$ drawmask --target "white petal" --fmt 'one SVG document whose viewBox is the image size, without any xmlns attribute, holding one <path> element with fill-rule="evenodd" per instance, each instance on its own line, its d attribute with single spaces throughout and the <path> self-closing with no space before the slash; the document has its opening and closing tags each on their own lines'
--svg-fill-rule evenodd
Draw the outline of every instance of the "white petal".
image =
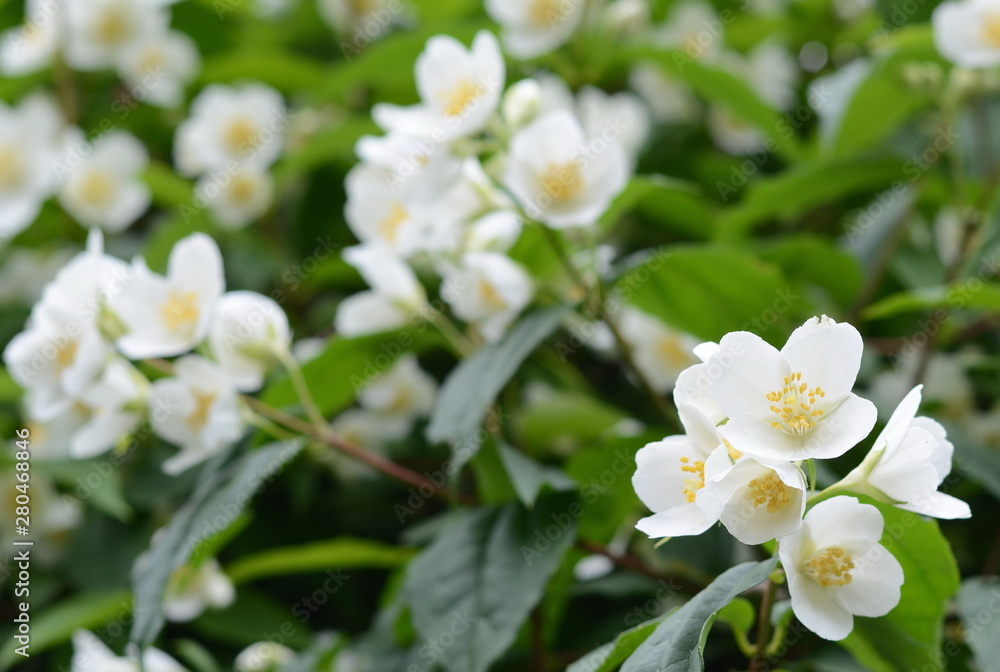
<svg viewBox="0 0 1000 672">
<path fill-rule="evenodd" d="M 805 521 L 816 548 L 822 548 L 835 545 L 842 545 L 848 541 L 853 540 L 875 543 L 881 538 L 884 527 L 883 517 L 876 507 L 860 503 L 856 497 L 838 496 L 817 504 L 806 514 Z"/>
<path fill-rule="evenodd" d="M 850 392 L 854 385 L 860 365 L 863 346 L 861 335 L 851 324 L 814 319 L 794 331 L 781 351 L 792 372 L 802 372 L 804 381 L 811 387 L 822 387 L 829 397 L 839 398 Z"/>
</svg>

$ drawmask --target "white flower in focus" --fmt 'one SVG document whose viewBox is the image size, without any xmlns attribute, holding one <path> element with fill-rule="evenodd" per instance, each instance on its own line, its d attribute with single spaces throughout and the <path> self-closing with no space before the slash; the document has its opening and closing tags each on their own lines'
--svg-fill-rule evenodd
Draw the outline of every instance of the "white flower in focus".
<svg viewBox="0 0 1000 672">
<path fill-rule="evenodd" d="M 113 131 L 101 136 L 92 144 L 88 144 L 79 130 L 75 129 L 68 134 L 66 166 L 70 169 L 63 177 L 58 199 L 63 208 L 76 220 L 88 227 L 100 227 L 111 232 L 120 232 L 132 225 L 148 208 L 151 201 L 150 189 L 139 178 L 148 165 L 148 153 L 140 141 L 125 131 Z"/>
<path fill-rule="evenodd" d="M 541 117 L 517 133 L 513 138 L 504 181 L 529 215 L 556 229 L 593 225 L 606 210 L 614 198 L 624 189 L 630 173 L 628 158 L 619 143 L 589 143 L 579 121 L 568 111 L 555 111 Z"/>
<path fill-rule="evenodd" d="M 177 31 L 159 31 L 128 47 L 119 56 L 117 66 L 122 80 L 130 89 L 134 98 L 165 108 L 176 108 L 183 102 L 185 87 L 193 81 L 200 67 L 200 56 L 194 41 L 184 33 Z"/>
<path fill-rule="evenodd" d="M 243 430 L 237 391 L 226 373 L 217 365 L 197 355 L 188 355 L 175 362 L 175 376 L 153 382 L 149 403 L 152 426 L 157 435 L 181 447 L 182 451 L 164 462 L 163 469 L 168 474 L 175 475 L 201 462 L 239 440 Z"/>
<path fill-rule="evenodd" d="M 965 502 L 936 490 L 951 471 L 954 446 L 947 440 L 945 429 L 934 419 L 916 416 L 921 400 L 921 386 L 917 386 L 903 399 L 873 445 L 872 450 L 865 460 L 840 482 L 847 488 L 855 488 L 880 500 L 888 499 L 904 510 L 943 519 L 967 518 L 971 516 L 971 511 Z M 873 492 L 864 485 L 876 488 Z"/>
<path fill-rule="evenodd" d="M 739 457 L 738 451 L 725 445 L 711 455 L 706 465 L 706 485 L 697 502 L 710 519 L 718 519 L 736 539 L 745 544 L 754 545 L 780 538 L 799 529 L 807 498 L 805 478 L 799 468 L 788 462 L 762 463 L 748 457 Z M 735 465 L 729 459 L 736 457 Z"/>
<path fill-rule="evenodd" d="M 356 293 L 343 300 L 338 307 L 335 322 L 338 333 L 348 337 L 391 330 L 404 326 L 411 316 L 421 311 L 426 304 L 426 294 L 412 270 L 404 261 L 382 246 L 376 245 L 362 245 L 344 249 L 343 258 L 357 269 L 372 289 Z"/>
<path fill-rule="evenodd" d="M 859 503 L 856 498 L 840 496 L 819 503 L 806 514 L 800 530 L 781 539 L 778 551 L 787 578 L 793 612 L 802 624 L 821 637 L 835 641 L 845 638 L 853 628 L 853 616 L 879 617 L 885 615 L 898 604 L 904 576 L 900 564 L 887 549 L 878 543 L 882 535 L 885 520 L 874 506 Z"/>
<path fill-rule="evenodd" d="M 69 672 L 139 672 L 140 666 L 137 660 L 125 657 L 117 657 L 102 641 L 89 631 L 77 630 L 72 637 L 74 651 Z M 155 648 L 147 648 L 142 657 L 142 669 L 146 672 L 186 672 L 186 670 L 167 654 Z"/>
<path fill-rule="evenodd" d="M 65 46 L 65 57 L 71 68 L 87 71 L 113 67 L 124 52 L 154 34 L 165 31 L 169 23 L 169 14 L 158 5 L 165 4 L 148 0 L 75 0 L 66 4 L 66 16 L 62 18 L 68 33 Z"/>
<path fill-rule="evenodd" d="M 109 451 L 125 436 L 137 427 L 145 416 L 149 385 L 148 381 L 129 363 L 121 359 L 113 359 L 106 367 L 99 380 L 88 389 L 83 397 L 90 414 L 89 420 L 73 435 L 70 445 L 70 454 L 77 459 L 86 459 Z"/>
<path fill-rule="evenodd" d="M 133 265 L 130 280 L 121 292 L 112 298 L 111 306 L 128 331 L 118 341 L 118 348 L 131 359 L 174 356 L 189 351 L 199 344 L 206 335 L 214 305 L 225 289 L 221 254 L 215 242 L 205 234 L 194 234 L 179 241 L 171 251 L 166 277 L 152 273 L 141 261 Z"/>
<path fill-rule="evenodd" d="M 657 392 L 668 392 L 672 390 L 681 372 L 698 362 L 692 351 L 699 341 L 693 337 L 672 329 L 659 320 L 637 309 L 628 307 L 623 311 L 618 327 L 622 335 L 631 347 L 635 364 Z"/>
<path fill-rule="evenodd" d="M 385 417 L 403 418 L 409 421 L 428 416 L 433 406 L 437 390 L 437 382 L 431 376 L 421 369 L 415 354 L 405 354 L 390 369 L 372 381 L 360 391 L 358 399 L 361 406 Z"/>
<path fill-rule="evenodd" d="M 636 528 L 651 538 L 685 536 L 701 534 L 719 519 L 709 517 L 698 502 L 705 487 L 706 463 L 721 444 L 715 426 L 709 418 L 697 408 L 681 404 L 678 409 L 686 434 L 668 437 L 645 446 L 636 453 L 636 470 L 632 478 L 633 487 L 640 500 L 654 513 L 636 523 Z"/>
<path fill-rule="evenodd" d="M 214 84 L 205 88 L 191 103 L 191 116 L 178 127 L 174 146 L 175 162 L 179 171 L 186 176 L 194 176 L 209 171 L 226 169 L 231 162 L 266 170 L 278 157 L 282 150 L 286 112 L 283 99 L 276 90 L 261 84 L 248 84 L 236 87 Z"/>
<path fill-rule="evenodd" d="M 502 254 L 490 252 L 473 252 L 463 256 L 460 265 L 445 270 L 442 288 L 442 297 L 450 305 L 456 316 L 465 321 L 478 325 L 485 340 L 492 342 L 499 340 L 516 317 L 528 304 L 533 296 L 534 288 L 530 277 L 521 266 Z"/>
<path fill-rule="evenodd" d="M 214 218 L 221 228 L 232 230 L 240 229 L 264 215 L 274 202 L 274 181 L 267 171 L 250 167 L 245 167 L 233 173 L 223 170 L 203 175 L 198 181 L 195 187 L 195 193 L 207 203 Z"/>
<path fill-rule="evenodd" d="M 270 641 L 264 641 L 250 645 L 238 654 L 234 662 L 234 667 L 237 672 L 272 672 L 280 669 L 295 658 L 295 653 L 288 648 Z"/>
<path fill-rule="evenodd" d="M 520 59 L 530 59 L 554 50 L 568 41 L 582 21 L 586 8 L 586 3 L 573 0 L 486 0 L 486 11 L 503 29 L 502 37 L 505 49 L 513 56 Z"/>
<path fill-rule="evenodd" d="M 939 5 L 932 15 L 933 32 L 936 45 L 941 54 L 951 61 L 958 65 L 970 68 L 987 68 L 1000 64 L 1000 9 L 993 0 L 950 0 Z"/>
<path fill-rule="evenodd" d="M 384 104 L 375 105 L 373 117 L 384 129 L 418 137 L 439 137 L 450 139 L 465 137 L 480 132 L 497 110 L 505 83 L 506 71 L 502 53 L 495 37 L 487 31 L 481 31 L 476 35 L 470 50 L 455 38 L 444 35 L 432 37 L 417 60 L 415 67 L 416 85 L 421 98 L 421 104 L 405 108 Z"/>
<path fill-rule="evenodd" d="M 279 305 L 268 297 L 249 291 L 233 291 L 223 295 L 216 303 L 208 337 L 212 352 L 221 367 L 240 391 L 254 391 L 261 387 L 270 368 L 282 357 L 286 356 L 290 347 L 291 335 L 287 317 Z"/>
<path fill-rule="evenodd" d="M 744 453 L 769 460 L 794 461 L 809 458 L 827 459 L 840 456 L 868 435 L 875 423 L 877 414 L 874 404 L 851 393 L 859 369 L 863 346 L 861 335 L 853 326 L 824 317 L 811 319 L 794 331 L 780 352 L 752 333 L 734 332 L 726 335 L 719 343 L 719 350 L 708 362 L 709 368 L 716 364 L 721 371 L 712 384 L 712 394 L 729 420 L 719 431 L 722 436 Z"/>
<path fill-rule="evenodd" d="M 0 74 L 15 77 L 32 73 L 50 65 L 58 47 L 58 23 L 63 18 L 59 16 L 61 4 L 47 2 L 43 0 L 27 0 L 24 9 L 25 21 L 23 25 L 5 30 L 0 36 Z"/>
<path fill-rule="evenodd" d="M 673 393 L 675 405 L 688 404 L 697 408 L 710 419 L 714 424 L 719 425 L 727 419 L 726 412 L 722 410 L 712 392 L 712 388 L 716 377 L 722 372 L 718 364 L 710 365 L 709 361 L 718 351 L 718 345 L 714 343 L 703 343 L 693 348 L 693 354 L 700 359 L 702 363 L 691 366 L 680 373 L 677 378 Z"/>
<path fill-rule="evenodd" d="M 162 607 L 164 616 L 167 620 L 175 622 L 187 622 L 193 620 L 209 609 L 222 609 L 231 605 L 235 599 L 235 589 L 230 579 L 221 569 L 217 561 L 209 558 L 196 567 L 185 565 L 176 570 L 169 580 L 164 593 Z"/>
<path fill-rule="evenodd" d="M 55 165 L 58 149 L 56 140 L 63 122 L 53 102 L 43 96 L 37 95 L 26 98 L 16 107 L 9 107 L 0 101 L 0 239 L 13 237 L 29 226 L 36 218 L 44 201 L 52 195 L 56 185 Z"/>
</svg>

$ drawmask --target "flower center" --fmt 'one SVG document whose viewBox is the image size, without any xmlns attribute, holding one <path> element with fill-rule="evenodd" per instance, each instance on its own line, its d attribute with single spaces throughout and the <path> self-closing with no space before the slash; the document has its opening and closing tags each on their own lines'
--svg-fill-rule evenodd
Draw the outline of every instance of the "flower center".
<svg viewBox="0 0 1000 672">
<path fill-rule="evenodd" d="M 767 400 L 771 402 L 770 410 L 778 417 L 780 421 L 772 421 L 770 425 L 794 436 L 803 436 L 813 429 L 818 421 L 824 413 L 823 409 L 812 409 L 819 399 L 825 398 L 826 392 L 819 387 L 811 388 L 806 383 L 802 383 L 802 373 L 793 373 L 784 377 L 784 386 L 781 390 L 769 392 L 766 396 Z"/>
<path fill-rule="evenodd" d="M 160 308 L 160 314 L 161 320 L 166 328 L 171 331 L 176 331 L 191 326 L 198 321 L 200 314 L 198 303 L 198 296 L 196 292 L 185 292 L 169 290 L 167 300 Z"/>
<path fill-rule="evenodd" d="M 560 0 L 534 0 L 528 8 L 530 22 L 536 27 L 541 28 L 549 28 L 555 25 L 563 16 L 560 5 Z"/>
<path fill-rule="evenodd" d="M 1000 12 L 994 12 L 986 16 L 981 27 L 981 36 L 984 43 L 991 47 L 1000 48 Z"/>
<path fill-rule="evenodd" d="M 376 4 L 375 0 L 348 0 L 347 4 L 353 13 L 360 16 L 365 16 L 373 12 L 376 8 Z"/>
<path fill-rule="evenodd" d="M 93 34 L 97 42 L 109 47 L 118 46 L 127 40 L 131 34 L 129 17 L 124 6 L 117 6 L 109 8 L 98 17 Z"/>
<path fill-rule="evenodd" d="M 253 179 L 244 175 L 235 175 L 232 179 L 227 191 L 230 201 L 235 204 L 247 204 L 252 201 L 255 193 L 255 183 Z"/>
<path fill-rule="evenodd" d="M 84 174 L 79 183 L 78 194 L 85 203 L 94 208 L 104 208 L 110 205 L 116 190 L 116 182 L 107 171 L 98 169 L 91 169 Z"/>
<path fill-rule="evenodd" d="M 388 214 L 380 223 L 378 228 L 380 236 L 392 245 L 398 240 L 400 228 L 409 218 L 409 211 L 398 202 L 393 202 L 391 206 Z"/>
<path fill-rule="evenodd" d="M 208 417 L 212 407 L 218 395 L 210 392 L 203 392 L 195 389 L 192 393 L 195 401 L 195 408 L 188 416 L 186 421 L 190 429 L 194 432 L 200 432 L 208 422 Z"/>
<path fill-rule="evenodd" d="M 223 142 L 230 153 L 239 154 L 251 152 L 259 146 L 260 141 L 257 124 L 250 119 L 241 116 L 234 119 L 227 125 L 223 135 Z"/>
<path fill-rule="evenodd" d="M 57 371 L 61 372 L 73 364 L 75 360 L 78 349 L 78 341 L 71 341 L 57 347 L 54 357 L 56 365 Z"/>
<path fill-rule="evenodd" d="M 155 75 L 165 66 L 167 58 L 165 54 L 160 48 L 152 47 L 145 50 L 139 58 L 138 66 L 139 72 L 145 75 Z"/>
<path fill-rule="evenodd" d="M 506 300 L 500 294 L 494 286 L 484 278 L 479 279 L 479 292 L 484 304 L 494 311 L 501 311 L 508 307 Z"/>
<path fill-rule="evenodd" d="M 791 499 L 791 489 L 775 473 L 749 481 L 750 495 L 751 501 L 755 508 L 766 504 L 767 513 L 774 513 L 788 505 Z"/>
<path fill-rule="evenodd" d="M 22 154 L 16 147 L 10 146 L 0 146 L 0 189 L 13 191 L 19 187 L 24 182 L 25 174 L 25 168 Z"/>
<path fill-rule="evenodd" d="M 838 586 L 850 584 L 852 580 L 851 571 L 855 566 L 851 557 L 848 553 L 838 546 L 830 546 L 810 556 L 803 566 L 804 573 L 823 587 Z"/>
<path fill-rule="evenodd" d="M 462 115 L 472 106 L 476 103 L 483 94 L 483 88 L 474 82 L 468 79 L 464 79 L 456 86 L 443 96 L 444 104 L 443 112 L 446 117 L 457 117 Z"/>
<path fill-rule="evenodd" d="M 676 337 L 672 335 L 667 335 L 660 339 L 657 344 L 657 350 L 666 364 L 672 368 L 683 368 L 688 364 L 689 360 L 687 351 Z"/>
<path fill-rule="evenodd" d="M 682 472 L 693 474 L 693 476 L 684 480 L 684 487 L 682 491 L 685 496 L 688 503 L 694 503 L 698 491 L 705 486 L 705 465 L 704 461 L 697 461 L 691 462 L 690 458 L 685 457 L 680 458 Z"/>
<path fill-rule="evenodd" d="M 574 160 L 564 164 L 549 164 L 541 180 L 544 191 L 556 202 L 566 202 L 578 195 L 584 190 L 584 182 L 579 162 Z"/>
<path fill-rule="evenodd" d="M 722 439 L 722 443 L 727 449 L 728 454 L 733 461 L 736 461 L 743 457 L 743 453 L 738 450 L 726 439 Z"/>
</svg>

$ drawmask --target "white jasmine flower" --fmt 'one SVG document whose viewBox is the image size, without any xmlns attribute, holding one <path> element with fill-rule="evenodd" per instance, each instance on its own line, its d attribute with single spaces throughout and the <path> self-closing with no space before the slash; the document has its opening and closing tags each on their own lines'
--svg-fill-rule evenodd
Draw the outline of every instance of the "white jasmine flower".
<svg viewBox="0 0 1000 672">
<path fill-rule="evenodd" d="M 89 420 L 73 435 L 70 445 L 70 451 L 73 457 L 79 459 L 89 458 L 111 450 L 124 437 L 137 427 L 145 416 L 147 398 L 149 391 L 149 383 L 134 367 L 124 360 L 116 358 L 109 362 L 99 380 L 88 389 L 83 397 L 90 414 Z"/>
<path fill-rule="evenodd" d="M 673 393 L 673 397 L 676 405 L 688 404 L 697 408 L 717 425 L 726 420 L 727 416 L 720 406 L 713 394 L 712 390 L 715 378 L 722 373 L 720 361 L 710 366 L 709 361 L 718 351 L 718 345 L 714 343 L 703 343 L 693 348 L 693 354 L 700 359 L 702 363 L 691 366 L 680 373 L 677 378 Z"/>
<path fill-rule="evenodd" d="M 235 291 L 224 294 L 216 303 L 208 337 L 213 355 L 238 389 L 242 391 L 253 391 L 260 388 L 269 369 L 281 358 L 287 355 L 291 340 L 291 334 L 286 314 L 277 303 L 268 297 L 249 291 Z"/>
<path fill-rule="evenodd" d="M 205 234 L 194 234 L 179 241 L 171 251 L 166 277 L 152 273 L 140 262 L 134 265 L 129 283 L 112 301 L 111 305 L 128 331 L 118 341 L 118 346 L 125 355 L 132 359 L 173 356 L 189 351 L 199 344 L 206 335 L 215 301 L 223 294 L 225 286 L 221 255 L 215 242 Z"/>
<path fill-rule="evenodd" d="M 623 36 L 634 36 L 639 34 L 648 27 L 650 19 L 650 8 L 646 0 L 616 0 L 605 8 L 603 19 L 612 31 Z"/>
<path fill-rule="evenodd" d="M 24 10 L 25 21 L 23 25 L 5 30 L 0 36 L 0 73 L 12 77 L 24 75 L 43 69 L 51 64 L 58 45 L 58 24 L 60 20 L 60 4 L 48 2 L 44 0 L 26 0 Z"/>
<path fill-rule="evenodd" d="M 139 661 L 125 657 L 118 657 L 99 639 L 89 631 L 77 630 L 72 637 L 74 652 L 70 667 L 70 672 L 139 672 L 140 667 Z M 142 669 L 146 672 L 185 672 L 187 671 L 172 658 L 158 649 L 149 648 L 142 655 Z"/>
<path fill-rule="evenodd" d="M 593 225 L 625 186 L 630 172 L 626 155 L 619 143 L 589 143 L 579 121 L 568 111 L 555 111 L 541 117 L 514 135 L 504 181 L 529 215 L 556 229 Z"/>
<path fill-rule="evenodd" d="M 148 209 L 151 199 L 149 188 L 141 181 L 141 174 L 148 166 L 148 153 L 140 141 L 125 131 L 113 131 L 101 136 L 92 144 L 87 143 L 77 128 L 69 136 L 66 164 L 70 171 L 64 175 L 58 197 L 60 204 L 76 220 L 88 227 L 100 227 L 112 232 L 119 232 L 129 227 Z"/>
<path fill-rule="evenodd" d="M 942 519 L 967 518 L 971 516 L 970 508 L 965 502 L 936 490 L 951 471 L 954 446 L 947 440 L 945 429 L 933 419 L 916 416 L 921 400 L 921 386 L 916 386 L 902 401 L 873 445 L 872 450 L 863 462 L 841 481 L 844 489 L 855 489 L 878 499 L 892 501 L 903 509 Z"/>
<path fill-rule="evenodd" d="M 295 653 L 288 648 L 270 641 L 263 641 L 251 645 L 243 650 L 235 659 L 234 666 L 237 672 L 269 672 L 280 669 L 295 658 Z"/>
<path fill-rule="evenodd" d="M 840 456 L 868 434 L 874 425 L 877 413 L 874 404 L 851 393 L 859 368 L 863 346 L 860 333 L 850 324 L 839 324 L 826 317 L 812 319 L 794 331 L 780 352 L 754 334 L 743 332 L 728 333 L 719 343 L 719 349 L 707 365 L 718 364 L 722 371 L 712 383 L 712 394 L 730 421 L 720 428 L 720 434 L 743 452 L 764 459 L 792 461 L 810 458 L 831 458 Z"/>
<path fill-rule="evenodd" d="M 539 81 L 535 79 L 525 79 L 514 84 L 509 87 L 503 97 L 501 105 L 503 117 L 509 128 L 516 130 L 526 125 L 536 118 L 543 108 L 543 90 Z"/>
<path fill-rule="evenodd" d="M 361 38 L 369 40 L 377 39 L 390 29 L 400 18 L 402 7 L 400 0 L 318 0 L 319 15 L 332 30 L 345 34 L 345 37 L 352 33 L 357 43 L 347 47 L 362 48 Z"/>
<path fill-rule="evenodd" d="M 522 220 L 516 213 L 509 210 L 495 210 L 481 217 L 470 223 L 465 232 L 465 240 L 463 250 L 468 252 L 483 251 L 506 252 L 515 244 L 522 230 Z"/>
<path fill-rule="evenodd" d="M 428 416 L 433 406 L 437 390 L 437 382 L 431 376 L 421 369 L 415 354 L 405 354 L 391 368 L 371 382 L 360 391 L 358 400 L 362 407 L 385 416 L 404 418 L 409 421 Z"/>
<path fill-rule="evenodd" d="M 217 561 L 213 559 L 202 561 L 196 568 L 186 564 L 174 572 L 164 592 L 162 608 L 164 616 L 168 621 L 185 622 L 193 620 L 209 609 L 222 609 L 231 605 L 235 599 L 235 589 L 230 579 L 221 569 Z"/>
<path fill-rule="evenodd" d="M 482 130 L 497 110 L 505 82 L 506 71 L 502 53 L 495 37 L 487 31 L 479 31 L 470 50 L 453 37 L 442 35 L 431 38 L 416 62 L 415 71 L 417 89 L 421 98 L 420 105 L 404 108 L 383 104 L 377 105 L 373 111 L 374 119 L 387 130 L 400 132 L 418 137 L 439 137 L 453 139 L 472 135 Z"/>
<path fill-rule="evenodd" d="M 278 158 L 282 150 L 286 112 L 282 96 L 270 87 L 260 84 L 248 84 L 236 87 L 214 84 L 205 88 L 192 102 L 190 118 L 180 124 L 175 139 L 175 162 L 182 175 L 193 176 L 212 170 L 227 169 L 232 162 L 265 170 Z"/>
<path fill-rule="evenodd" d="M 523 268 L 504 255 L 491 252 L 473 252 L 463 256 L 459 266 L 446 268 L 442 288 L 442 297 L 450 305 L 456 316 L 467 322 L 477 324 L 484 338 L 491 342 L 498 340 L 517 316 L 530 302 L 534 291 L 531 278 Z"/>
<path fill-rule="evenodd" d="M 237 390 L 225 372 L 217 365 L 197 355 L 188 355 L 175 362 L 175 376 L 153 382 L 149 403 L 153 429 L 162 438 L 181 447 L 181 452 L 164 462 L 163 469 L 167 474 L 177 474 L 201 462 L 239 440 L 243 431 Z"/>
<path fill-rule="evenodd" d="M 504 28 L 502 36 L 505 49 L 516 58 L 530 59 L 554 50 L 568 41 L 582 21 L 586 8 L 586 3 L 575 0 L 487 0 L 486 9 L 490 16 Z"/>
<path fill-rule="evenodd" d="M 692 350 L 700 342 L 693 337 L 672 329 L 657 319 L 635 308 L 627 307 L 622 313 L 618 327 L 624 338 L 631 347 L 634 361 L 636 365 L 657 392 L 668 392 L 672 390 L 681 372 L 698 362 Z"/>
<path fill-rule="evenodd" d="M 987 68 L 1000 64 L 1000 8 L 991 0 L 950 0 L 939 5 L 932 15 L 933 32 L 936 45 L 941 54 L 958 65 L 970 68 Z"/>
<path fill-rule="evenodd" d="M 725 445 L 716 451 L 706 464 L 706 485 L 697 502 L 711 519 L 719 519 L 731 534 L 742 543 L 753 545 L 780 538 L 799 529 L 807 498 L 807 485 L 801 470 L 792 464 L 785 462 L 763 463 L 748 457 L 741 457 L 735 448 Z M 737 457 L 734 465 L 729 460 Z"/>
<path fill-rule="evenodd" d="M 826 640 L 842 640 L 853 630 L 853 616 L 879 617 L 885 615 L 898 604 L 904 576 L 900 564 L 887 549 L 878 543 L 883 531 L 884 521 L 878 510 L 874 506 L 859 503 L 856 498 L 840 496 L 819 503 L 806 514 L 799 531 L 782 538 L 779 544 L 779 555 L 787 577 L 793 611 L 802 624 Z"/>
<path fill-rule="evenodd" d="M 60 494 L 51 475 L 45 469 L 33 469 L 29 483 L 31 538 L 35 543 L 31 551 L 31 560 L 48 567 L 58 564 L 62 560 L 65 550 L 73 536 L 71 532 L 78 528 L 82 518 L 80 501 L 73 496 Z M 17 514 L 15 496 L 21 493 L 15 487 L 23 482 L 16 479 L 17 472 L 8 466 L 0 475 L 0 488 L 3 488 L 5 505 L 0 508 L 0 524 L 4 529 L 11 530 L 15 529 Z M 37 459 L 41 453 L 35 453 L 42 445 L 35 440 L 45 438 L 35 434 L 35 427 L 28 427 L 33 432 L 29 435 L 31 460 Z M 10 543 L 0 546 L 0 561 L 4 561 L 14 556 L 18 548 Z M 8 454 L 5 458 L 12 461 L 14 455 Z M 57 418 L 54 423 L 60 422 L 64 418 Z M 5 447 L 10 446 L 16 450 L 9 441 Z M 45 458 L 59 459 L 54 455 Z"/>
<path fill-rule="evenodd" d="M 206 174 L 199 179 L 194 190 L 208 205 L 216 222 L 223 228 L 231 230 L 240 229 L 264 215 L 271 206 L 274 199 L 274 181 L 267 171 L 249 167 L 245 167 L 234 173 L 223 170 Z"/>
<path fill-rule="evenodd" d="M 422 234 L 426 228 L 426 209 L 414 190 L 398 183 L 393 184 L 391 175 L 382 169 L 366 164 L 358 164 L 348 174 L 346 180 L 347 202 L 345 208 L 345 218 L 354 235 L 363 243 L 377 243 L 402 256 L 409 256 L 421 248 L 424 243 Z"/>
<path fill-rule="evenodd" d="M 373 290 L 359 292 L 343 300 L 338 307 L 335 322 L 336 330 L 345 337 L 391 330 L 404 326 L 412 316 L 422 310 L 426 304 L 426 294 L 412 270 L 406 263 L 387 249 L 378 245 L 362 245 L 344 249 L 343 259 L 356 268 Z"/>
<path fill-rule="evenodd" d="M 48 98 L 41 96 L 29 96 L 16 107 L 9 107 L 0 101 L 0 238 L 11 238 L 29 226 L 36 218 L 43 202 L 51 196 L 56 186 L 55 166 L 57 154 L 57 135 L 62 124 L 59 112 Z"/>
<path fill-rule="evenodd" d="M 156 5 L 163 4 L 147 0 L 76 0 L 66 5 L 65 25 L 68 31 L 65 57 L 71 67 L 78 70 L 98 70 L 114 66 L 123 53 L 152 34 L 163 31 L 169 23 L 169 14 Z"/>
<path fill-rule="evenodd" d="M 729 154 L 736 156 L 744 156 L 764 151 L 766 147 L 766 138 L 757 126 L 749 122 L 736 111 L 728 107 L 714 105 L 708 109 L 708 128 L 713 141 L 718 148 Z"/>
<path fill-rule="evenodd" d="M 661 46 L 684 51 L 687 56 L 694 59 L 712 60 L 721 52 L 724 38 L 722 32 L 723 25 L 715 8 L 709 3 L 702 0 L 685 0 L 674 5 L 667 22 L 654 32 L 653 41 Z"/>
<path fill-rule="evenodd" d="M 412 428 L 412 422 L 407 418 L 400 416 L 387 416 L 379 412 L 361 408 L 353 408 L 340 413 L 331 424 L 333 434 L 355 445 L 381 454 L 388 443 L 406 438 Z M 335 460 L 339 471 L 346 476 L 375 475 L 373 471 L 366 465 L 359 464 L 355 459 Z"/>
<path fill-rule="evenodd" d="M 636 453 L 636 470 L 631 481 L 637 495 L 654 514 L 640 520 L 635 527 L 652 538 L 698 535 L 710 527 L 719 519 L 709 517 L 698 501 L 705 489 L 706 463 L 721 443 L 715 426 L 709 418 L 697 408 L 689 405 L 679 405 L 678 410 L 686 435 L 671 436 L 643 447 Z"/>
<path fill-rule="evenodd" d="M 364 163 L 382 169 L 383 177 L 391 188 L 398 190 L 405 188 L 417 198 L 431 199 L 447 190 L 462 171 L 463 161 L 451 152 L 447 145 L 437 142 L 430 137 L 424 138 L 391 132 L 381 137 L 367 136 L 361 138 L 356 145 L 356 153 Z"/>
<path fill-rule="evenodd" d="M 629 79 L 630 86 L 643 100 L 655 121 L 663 123 L 690 121 L 697 117 L 699 109 L 698 101 L 688 85 L 676 77 L 668 74 L 658 65 L 650 63 L 638 63 L 631 72 Z"/>
<path fill-rule="evenodd" d="M 194 41 L 185 34 L 178 31 L 165 30 L 154 33 L 124 49 L 118 59 L 117 67 L 122 80 L 131 89 L 133 97 L 160 107 L 171 108 L 179 107 L 183 101 L 186 86 L 192 82 L 200 67 L 200 56 Z"/>
<path fill-rule="evenodd" d="M 650 113 L 642 100 L 632 94 L 623 92 L 614 94 L 610 94 L 591 86 L 586 86 L 579 92 L 577 104 L 578 114 L 588 139 L 593 141 L 619 142 L 634 164 L 649 135 L 651 127 Z"/>
</svg>

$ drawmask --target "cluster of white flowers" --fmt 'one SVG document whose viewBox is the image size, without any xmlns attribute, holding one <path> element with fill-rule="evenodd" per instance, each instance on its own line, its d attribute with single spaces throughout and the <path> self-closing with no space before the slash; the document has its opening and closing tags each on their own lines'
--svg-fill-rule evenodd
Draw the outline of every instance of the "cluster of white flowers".
<svg viewBox="0 0 1000 672">
<path fill-rule="evenodd" d="M 170 254 L 166 276 L 152 272 L 140 257 L 130 265 L 103 252 L 101 234 L 92 232 L 88 250 L 71 260 L 45 289 L 41 300 L 34 306 L 26 330 L 10 341 L 3 358 L 13 379 L 26 389 L 25 410 L 29 419 L 64 438 L 69 453 L 52 457 L 88 458 L 109 451 L 137 430 L 145 417 L 156 434 L 183 449 L 163 465 L 168 473 L 178 473 L 237 441 L 245 430 L 239 393 L 260 389 L 271 366 L 287 358 L 291 335 L 284 311 L 271 299 L 251 292 L 237 291 L 226 293 L 221 254 L 212 238 L 197 233 L 178 242 Z M 178 355 L 171 376 L 150 382 L 131 362 Z M 196 349 L 205 354 L 187 354 Z"/>
<path fill-rule="evenodd" d="M 377 105 L 372 113 L 387 135 L 363 138 L 356 147 L 361 161 L 347 177 L 346 220 L 362 245 L 345 251 L 344 258 L 358 269 L 372 289 L 342 302 L 335 321 L 339 333 L 353 335 L 399 327 L 428 308 L 428 297 L 416 275 L 427 271 L 441 277 L 441 296 L 458 318 L 476 327 L 483 340 L 495 341 L 532 300 L 535 285 L 526 270 L 506 254 L 519 239 L 525 220 L 556 229 L 581 229 L 592 227 L 625 185 L 648 125 L 642 104 L 627 94 L 611 96 L 590 88 L 575 98 L 560 81 L 545 76 L 516 83 L 504 94 L 506 70 L 498 40 L 489 32 L 479 32 L 470 50 L 452 37 L 434 36 L 416 62 L 416 79 L 422 102 L 411 107 Z"/>
<path fill-rule="evenodd" d="M 789 586 L 793 609 L 803 624 L 826 639 L 840 640 L 852 630 L 852 615 L 882 616 L 897 604 L 903 576 L 899 563 L 879 543 L 884 523 L 877 509 L 842 493 L 866 495 L 921 514 L 943 518 L 969 517 L 967 504 L 936 490 L 950 472 L 953 448 L 939 422 L 916 415 L 920 401 L 920 387 L 909 393 L 894 413 L 863 462 L 843 480 L 810 498 L 810 486 L 803 471 L 806 460 L 838 458 L 867 436 L 876 423 L 876 406 L 852 393 L 862 357 L 863 340 L 855 328 L 825 317 L 812 319 L 796 330 L 780 351 L 749 332 L 731 332 L 718 343 L 699 344 L 694 351 L 703 361 L 681 372 L 673 395 L 686 433 L 649 444 L 638 452 L 633 484 L 639 497 L 654 513 L 636 525 L 652 538 L 700 534 L 719 521 L 741 543 L 759 544 L 776 539 Z"/>
</svg>

